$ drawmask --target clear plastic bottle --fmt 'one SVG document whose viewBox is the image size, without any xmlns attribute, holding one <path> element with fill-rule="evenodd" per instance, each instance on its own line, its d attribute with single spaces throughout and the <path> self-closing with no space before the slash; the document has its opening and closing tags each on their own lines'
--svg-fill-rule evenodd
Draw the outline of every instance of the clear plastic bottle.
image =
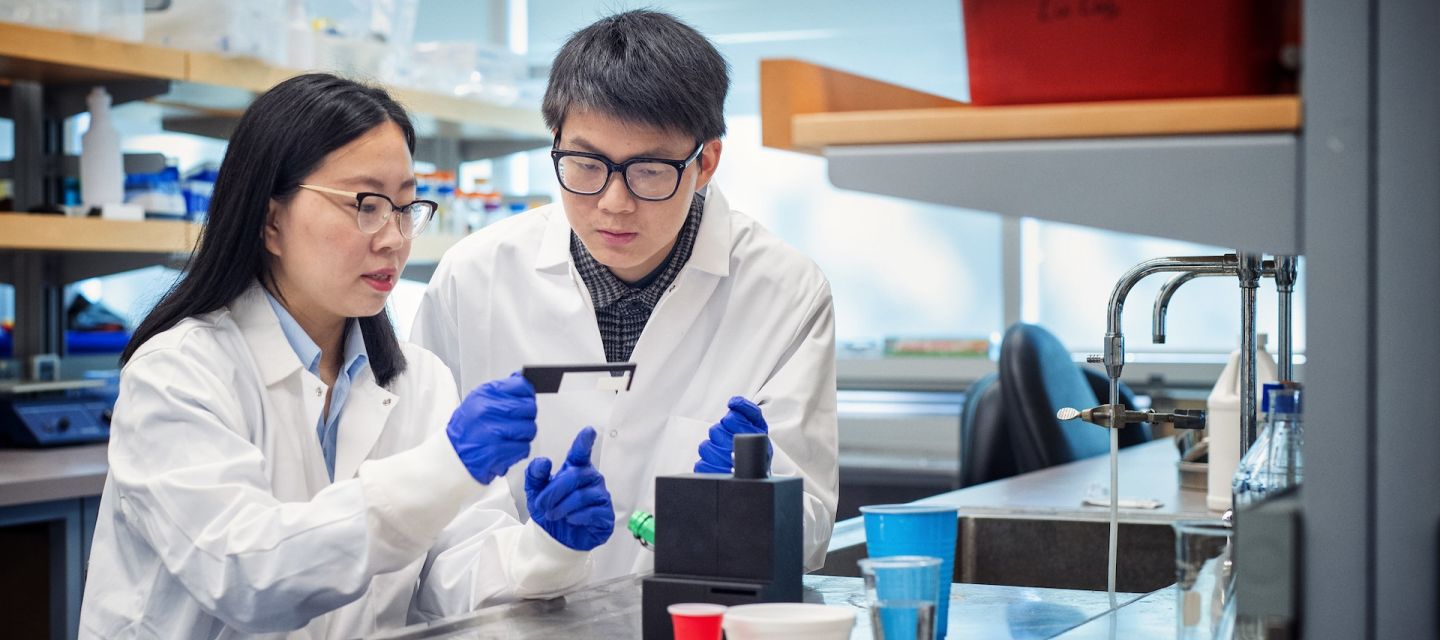
<svg viewBox="0 0 1440 640">
<path fill-rule="evenodd" d="M 1269 490 L 1274 491 L 1300 485 L 1303 479 L 1303 437 L 1301 392 L 1299 388 L 1277 391 L 1274 396 L 1272 435 L 1269 445 L 1269 451 L 1263 473 Z"/>
<path fill-rule="evenodd" d="M 1270 382 L 1263 385 L 1261 399 L 1261 404 L 1264 418 L 1255 441 L 1237 465 L 1232 482 L 1232 490 L 1236 507 L 1243 507 L 1257 500 L 1266 493 L 1267 488 L 1261 475 L 1269 456 L 1273 429 L 1272 394 L 1284 388 L 1282 383 Z"/>
</svg>

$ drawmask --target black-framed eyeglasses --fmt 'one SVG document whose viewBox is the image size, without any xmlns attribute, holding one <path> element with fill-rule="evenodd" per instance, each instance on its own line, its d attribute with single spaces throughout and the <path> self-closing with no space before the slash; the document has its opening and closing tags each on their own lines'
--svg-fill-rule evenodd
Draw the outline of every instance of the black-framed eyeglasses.
<svg viewBox="0 0 1440 640">
<path fill-rule="evenodd" d="M 649 201 L 663 201 L 675 196 L 684 170 L 699 157 L 704 147 L 704 141 L 698 143 L 694 152 L 684 160 L 636 157 L 617 164 L 603 155 L 585 152 L 560 150 L 558 134 L 551 152 L 558 181 L 565 190 L 580 195 L 594 195 L 603 191 L 607 186 L 612 174 L 617 172 L 621 173 L 627 188 L 638 199 Z"/>
<path fill-rule="evenodd" d="M 354 211 L 359 230 L 367 234 L 375 234 L 387 224 L 392 214 L 399 213 L 398 225 L 403 236 L 413 239 L 419 236 L 423 232 L 438 209 L 438 203 L 428 200 L 416 200 L 404 206 L 397 205 L 386 195 L 373 192 L 354 192 L 301 183 L 298 187 L 318 192 L 342 196 L 355 199 Z"/>
</svg>

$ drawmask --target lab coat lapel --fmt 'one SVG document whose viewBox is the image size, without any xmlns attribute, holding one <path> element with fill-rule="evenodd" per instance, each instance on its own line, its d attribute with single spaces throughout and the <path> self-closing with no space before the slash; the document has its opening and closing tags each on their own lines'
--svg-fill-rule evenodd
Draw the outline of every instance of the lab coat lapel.
<svg viewBox="0 0 1440 640">
<path fill-rule="evenodd" d="M 354 477 L 359 467 L 369 456 L 384 429 L 390 414 L 399 400 L 396 395 L 377 385 L 368 364 L 360 370 L 353 384 L 340 417 L 337 436 L 334 477 L 337 482 Z"/>
<path fill-rule="evenodd" d="M 606 358 L 592 299 L 588 288 L 574 266 L 569 247 L 572 230 L 561 209 L 557 207 L 548 219 L 534 267 L 545 288 L 525 293 L 521 304 L 548 297 L 540 306 L 548 311 L 541 317 L 549 326 L 532 326 L 536 336 L 545 336 L 545 340 L 578 341 L 578 351 L 563 349 L 567 354 L 561 361 L 535 364 L 567 364 L 575 362 L 604 362 Z"/>
<path fill-rule="evenodd" d="M 648 371 L 637 370 L 637 376 L 657 374 L 660 363 L 665 362 L 687 334 L 723 278 L 729 275 L 729 257 L 731 241 L 731 229 L 727 202 L 718 189 L 712 186 L 707 195 L 700 226 L 690 258 L 684 268 L 662 298 L 650 317 L 632 354 L 632 360 L 646 363 Z"/>
<path fill-rule="evenodd" d="M 287 500 L 311 496 L 329 483 L 323 462 L 323 453 L 314 429 L 324 408 L 325 386 L 318 377 L 306 371 L 281 330 L 279 321 L 258 282 L 228 305 L 232 316 L 245 339 L 263 380 L 273 412 L 267 412 L 267 420 L 271 415 L 279 422 L 270 429 L 276 438 L 283 438 L 286 449 L 302 452 L 299 459 L 306 462 L 305 488 L 293 487 L 275 487 Z"/>
<path fill-rule="evenodd" d="M 268 388 L 298 371 L 304 371 L 302 364 L 284 336 L 279 321 L 265 296 L 264 291 L 257 282 L 228 305 L 233 319 L 240 328 L 261 373 L 263 381 Z"/>
</svg>

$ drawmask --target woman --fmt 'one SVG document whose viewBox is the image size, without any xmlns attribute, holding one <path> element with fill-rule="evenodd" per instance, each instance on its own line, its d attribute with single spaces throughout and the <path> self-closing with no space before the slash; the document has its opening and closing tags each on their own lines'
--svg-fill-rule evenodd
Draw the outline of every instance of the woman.
<svg viewBox="0 0 1440 640">
<path fill-rule="evenodd" d="M 296 638 L 349 638 L 514 597 L 551 595 L 581 582 L 589 572 L 588 551 L 608 539 L 615 518 L 603 480 L 588 461 L 594 430 L 581 431 L 562 469 L 552 479 L 549 460 L 535 459 L 526 473 L 532 524 L 518 523 L 503 473 L 528 455 L 536 418 L 533 389 L 519 376 L 483 384 L 458 403 L 450 373 L 431 353 L 397 341 L 384 307 L 416 236 L 434 212 L 434 203 L 415 201 L 414 131 L 403 109 L 382 90 L 321 73 L 289 79 L 256 99 L 240 121 L 218 175 L 204 237 L 185 274 L 139 327 L 124 354 L 109 451 L 110 471 L 101 501 L 81 618 L 81 637 L 213 638 L 289 632 Z"/>
</svg>

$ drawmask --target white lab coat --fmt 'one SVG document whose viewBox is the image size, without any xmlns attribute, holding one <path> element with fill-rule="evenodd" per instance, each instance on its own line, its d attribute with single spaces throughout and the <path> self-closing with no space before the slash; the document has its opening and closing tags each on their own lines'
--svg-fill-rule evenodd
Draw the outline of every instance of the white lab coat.
<svg viewBox="0 0 1440 640">
<path fill-rule="evenodd" d="M 691 258 L 654 310 L 631 356 L 637 367 L 630 393 L 580 392 L 539 396 L 539 433 L 532 447 L 532 455 L 563 456 L 578 428 L 592 424 L 599 432 L 593 457 L 612 494 L 617 520 L 615 536 L 596 551 L 594 581 L 653 570 L 653 556 L 628 534 L 624 525 L 633 509 L 653 512 L 655 476 L 691 472 L 710 427 L 726 413 L 728 397 L 740 395 L 762 404 L 774 446 L 773 475 L 804 478 L 804 551 L 807 570 L 822 567 L 834 521 L 838 491 L 836 399 L 832 298 L 828 282 L 814 264 L 750 218 L 730 209 L 723 195 L 711 185 Z M 424 296 L 410 337 L 449 364 L 462 388 L 533 364 L 605 363 L 606 358 L 589 292 L 571 261 L 569 225 L 560 204 L 552 204 L 502 221 L 464 239 L 444 255 Z M 511 489 L 520 512 L 524 514 L 524 496 L 519 490 L 523 464 L 511 469 Z"/>
<path fill-rule="evenodd" d="M 583 582 L 589 570 L 587 555 L 564 548 L 533 524 L 519 524 L 503 478 L 485 487 L 470 477 L 443 432 L 458 399 L 452 376 L 432 354 L 405 344 L 406 369 L 386 389 L 378 386 L 368 366 L 356 376 L 339 422 L 334 484 L 329 480 L 315 428 L 324 404 L 325 384 L 302 367 L 261 289 L 257 285 L 223 309 L 186 320 L 145 342 L 123 370 L 109 448 L 110 470 L 99 509 L 81 618 L 81 638 L 349 638 L 514 597 L 550 595 Z"/>
</svg>

